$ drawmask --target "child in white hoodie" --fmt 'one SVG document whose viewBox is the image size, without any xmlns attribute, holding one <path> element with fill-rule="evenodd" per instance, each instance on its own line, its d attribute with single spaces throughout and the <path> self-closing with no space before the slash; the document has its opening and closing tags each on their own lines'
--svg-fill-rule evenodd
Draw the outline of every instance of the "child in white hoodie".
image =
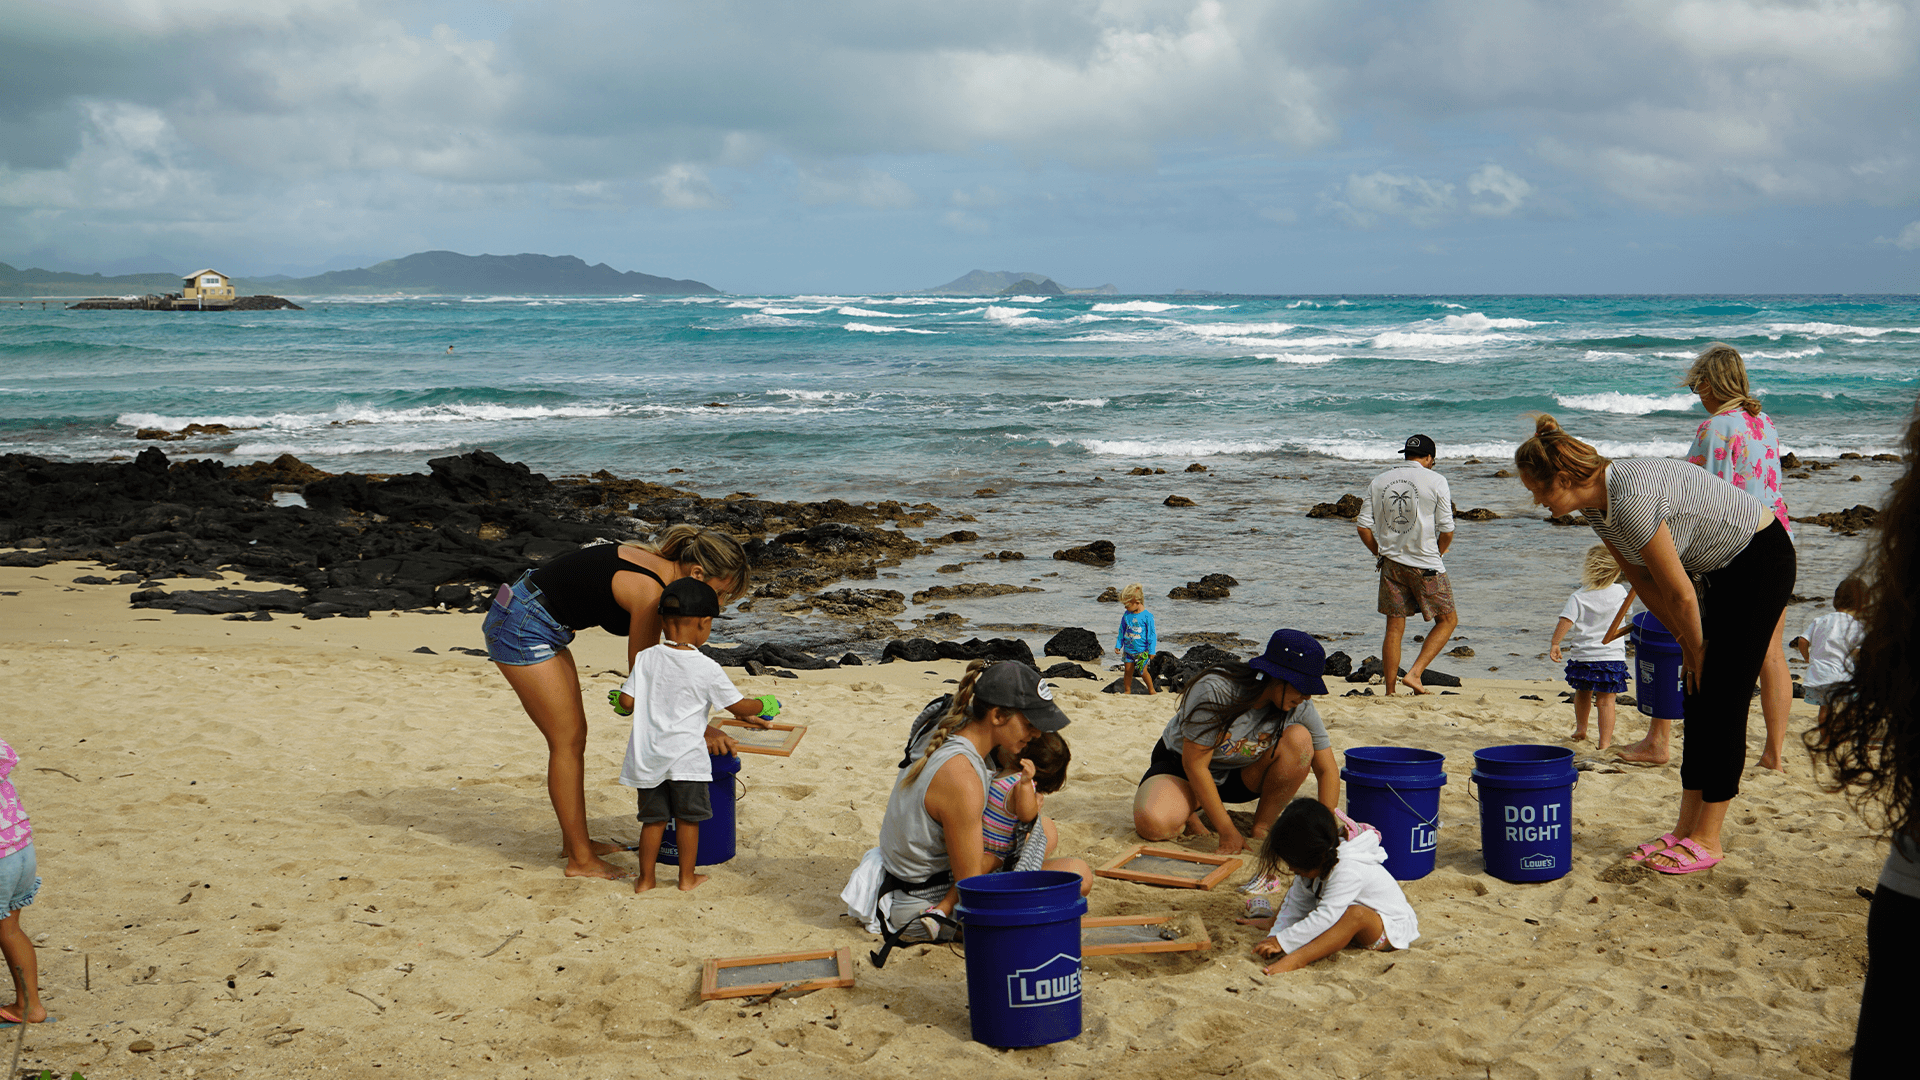
<svg viewBox="0 0 1920 1080">
<path fill-rule="evenodd" d="M 1418 936 L 1417 918 L 1399 886 L 1384 867 L 1387 857 L 1376 830 L 1355 831 L 1351 838 L 1331 810 L 1316 800 L 1303 798 L 1290 802 L 1266 837 L 1256 874 L 1264 877 L 1285 864 L 1296 876 L 1271 924 L 1272 934 L 1254 948 L 1260 958 L 1281 958 L 1263 970 L 1268 974 L 1296 970 L 1350 946 L 1381 952 L 1407 948 Z M 1267 920 L 1241 920 L 1253 925 L 1267 925 Z"/>
</svg>

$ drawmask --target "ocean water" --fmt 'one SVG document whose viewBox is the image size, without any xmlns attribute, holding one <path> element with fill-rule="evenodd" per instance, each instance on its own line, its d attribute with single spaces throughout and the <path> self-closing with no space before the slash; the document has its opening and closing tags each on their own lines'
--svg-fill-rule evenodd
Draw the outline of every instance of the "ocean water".
<svg viewBox="0 0 1920 1080">
<path fill-rule="evenodd" d="M 1085 625 L 1107 635 L 1119 611 L 1091 600 L 1105 585 L 1143 581 L 1164 634 L 1222 630 L 1258 640 L 1281 624 L 1317 631 L 1356 657 L 1379 650 L 1373 569 L 1349 522 L 1305 519 L 1311 504 L 1361 490 L 1413 431 L 1433 436 L 1460 508 L 1489 507 L 1500 520 L 1463 524 L 1448 560 L 1473 658 L 1438 665 L 1465 674 L 1556 675 L 1543 650 L 1591 532 L 1546 526 L 1516 480 L 1494 477 L 1543 410 L 1611 456 L 1680 456 L 1704 413 L 1678 380 L 1699 348 L 1716 339 L 1739 347 L 1787 449 L 1812 459 L 1893 451 L 1920 388 L 1920 297 L 955 297 L 808 295 L 767 297 L 302 299 L 306 311 L 209 314 L 0 309 L 0 452 L 105 461 L 137 454 L 136 428 L 226 423 L 235 434 L 163 445 L 168 454 L 242 462 L 291 453 L 327 471 L 415 472 L 431 457 L 484 448 L 553 475 L 601 470 L 765 498 L 933 501 L 947 512 L 928 531 L 973 528 L 982 539 L 900 568 L 876 584 L 905 591 L 970 580 L 1035 584 L 1047 591 L 950 605 L 977 626 Z M 1901 465 L 1852 460 L 1787 487 L 1795 515 L 1879 502 Z M 1858 555 L 1858 543 L 1802 525 L 1800 594 L 1825 596 Z M 1120 548 L 1117 566 L 1099 571 L 1049 559 L 1053 549 L 1105 537 Z M 1218 571 L 1243 582 L 1229 601 L 1164 600 L 1170 587 Z M 1022 562 L 981 561 L 984 551 L 1025 551 Z M 1175 493 L 1198 505 L 1162 506 Z"/>
</svg>

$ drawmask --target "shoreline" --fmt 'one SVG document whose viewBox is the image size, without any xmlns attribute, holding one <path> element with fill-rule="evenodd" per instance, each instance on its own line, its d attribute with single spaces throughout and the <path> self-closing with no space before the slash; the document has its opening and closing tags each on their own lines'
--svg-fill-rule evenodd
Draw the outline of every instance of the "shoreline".
<svg viewBox="0 0 1920 1080">
<path fill-rule="evenodd" d="M 943 660 L 799 672 L 797 680 L 729 673 L 744 693 L 776 693 L 809 732 L 793 756 L 745 759 L 737 855 L 692 894 L 562 878 L 538 735 L 488 661 L 448 650 L 479 645 L 479 615 L 400 612 L 355 619 L 236 622 L 127 608 L 119 586 L 70 585 L 96 563 L 0 568 L 0 694 L 17 703 L 8 731 L 46 885 L 24 915 L 55 1024 L 28 1030 L 22 1065 L 97 1076 L 259 1075 L 370 1078 L 453 1072 L 617 1075 L 644 1061 L 667 1075 L 963 1077 L 1015 1067 L 1071 1077 L 1147 1076 L 1192 1069 L 1239 1074 L 1563 1076 L 1578 1072 L 1844 1076 L 1864 961 L 1865 899 L 1884 854 L 1842 799 L 1816 790 L 1805 754 L 1790 752 L 1786 777 L 1747 770 L 1722 867 L 1679 879 L 1621 869 L 1623 853 L 1668 826 L 1678 769 L 1604 767 L 1582 773 L 1574 792 L 1574 869 L 1559 881 L 1513 886 L 1483 873 L 1470 773 L 1475 748 L 1521 742 L 1559 744 L 1572 722 L 1556 682 L 1468 678 L 1458 696 L 1322 699 L 1336 753 L 1361 745 L 1418 746 L 1446 755 L 1437 869 L 1405 888 L 1421 919 L 1421 939 L 1402 953 L 1347 953 L 1294 975 L 1263 977 L 1249 952 L 1258 932 L 1234 924 L 1247 865 L 1211 893 L 1101 881 L 1090 899 L 1095 916 L 1176 910 L 1199 916 L 1215 946 L 1207 953 L 1089 959 L 1083 1035 L 1055 1046 L 1002 1053 L 968 1041 L 964 965 L 956 949 L 913 947 L 876 972 L 863 958 L 878 942 L 841 915 L 839 887 L 876 834 L 907 722 L 963 665 Z M 1067 852 L 1101 864 L 1132 845 L 1130 794 L 1174 699 L 1105 695 L 1084 681 L 1057 686 L 1076 758 L 1067 786 L 1047 802 Z M 858 986 L 763 1002 L 698 1001 L 699 963 L 708 958 L 845 946 L 855 950 Z M 626 727 L 590 706 L 587 803 L 595 836 L 633 839 L 631 792 L 615 783 Z M 588 705 L 619 679 L 620 639 L 584 632 L 576 643 Z M 1639 737 L 1642 719 L 1623 710 L 1617 740 Z M 1756 709 L 1748 729 L 1751 761 L 1762 731 Z M 1795 702 L 1795 736 L 1814 712 Z"/>
</svg>

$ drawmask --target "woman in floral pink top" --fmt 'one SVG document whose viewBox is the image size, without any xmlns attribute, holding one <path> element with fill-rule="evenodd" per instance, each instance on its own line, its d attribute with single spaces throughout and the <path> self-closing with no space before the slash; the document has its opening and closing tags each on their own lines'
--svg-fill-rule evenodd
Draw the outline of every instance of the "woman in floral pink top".
<svg viewBox="0 0 1920 1080">
<path fill-rule="evenodd" d="M 1708 346 L 1696 359 L 1684 383 L 1697 394 L 1710 416 L 1699 425 L 1686 460 L 1741 488 L 1768 506 L 1791 537 L 1792 529 L 1781 487 L 1780 449 L 1774 425 L 1751 394 L 1743 359 L 1733 346 L 1717 342 Z M 1767 731 L 1766 746 L 1759 761 L 1760 767 L 1783 771 L 1782 756 L 1792 698 L 1791 680 L 1783 647 L 1784 611 L 1761 669 L 1761 703 Z"/>
</svg>

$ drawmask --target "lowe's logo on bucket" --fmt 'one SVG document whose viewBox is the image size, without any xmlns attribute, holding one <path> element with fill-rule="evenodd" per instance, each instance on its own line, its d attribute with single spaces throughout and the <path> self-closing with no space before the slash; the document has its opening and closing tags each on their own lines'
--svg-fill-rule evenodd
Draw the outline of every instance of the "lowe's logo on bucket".
<svg viewBox="0 0 1920 1080">
<path fill-rule="evenodd" d="M 1437 821 L 1431 824 L 1417 821 L 1410 829 L 1409 853 L 1416 853 L 1433 850 L 1437 847 Z"/>
<path fill-rule="evenodd" d="M 1553 855 L 1536 854 L 1523 857 L 1518 861 L 1522 870 L 1543 870 L 1552 869 L 1558 864 L 1556 859 Z"/>
<path fill-rule="evenodd" d="M 1037 967 L 1017 970 L 1007 977 L 1008 989 L 1008 1008 L 1039 1007 L 1077 998 L 1081 995 L 1081 959 L 1077 956 L 1060 953 Z"/>
</svg>

